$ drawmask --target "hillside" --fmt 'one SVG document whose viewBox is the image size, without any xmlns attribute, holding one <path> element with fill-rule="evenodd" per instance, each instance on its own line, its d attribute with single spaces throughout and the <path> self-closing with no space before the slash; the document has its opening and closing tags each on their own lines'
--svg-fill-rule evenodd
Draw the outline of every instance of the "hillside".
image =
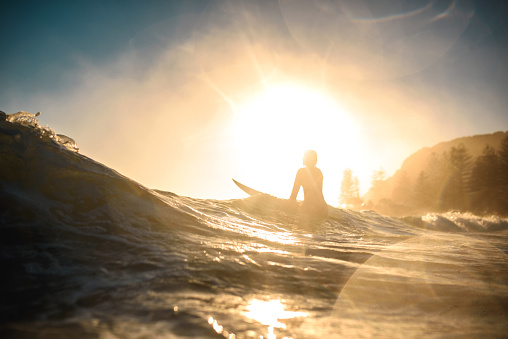
<svg viewBox="0 0 508 339">
<path fill-rule="evenodd" d="M 431 147 L 422 148 L 405 159 L 400 169 L 396 171 L 392 177 L 386 179 L 384 187 L 384 197 L 390 198 L 395 187 L 403 175 L 406 175 L 410 183 L 414 183 L 420 172 L 426 170 L 430 158 L 433 153 L 440 155 L 448 151 L 453 147 L 458 147 L 461 143 L 466 147 L 473 160 L 481 154 L 486 145 L 490 145 L 496 149 L 498 149 L 503 139 L 508 135 L 508 131 L 504 132 L 496 132 L 492 134 L 475 135 L 467 137 L 463 137 L 439 143 Z M 371 200 L 372 194 L 370 189 L 363 197 L 364 201 Z"/>
</svg>

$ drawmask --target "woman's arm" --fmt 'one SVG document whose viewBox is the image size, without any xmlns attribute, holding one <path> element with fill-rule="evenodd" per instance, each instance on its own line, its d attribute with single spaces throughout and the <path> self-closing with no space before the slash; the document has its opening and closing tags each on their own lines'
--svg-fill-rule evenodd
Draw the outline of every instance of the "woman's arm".
<svg viewBox="0 0 508 339">
<path fill-rule="evenodd" d="M 300 169 L 297 173 L 294 183 L 293 189 L 290 198 L 290 200 L 296 200 L 301 184 L 301 172 Z"/>
</svg>

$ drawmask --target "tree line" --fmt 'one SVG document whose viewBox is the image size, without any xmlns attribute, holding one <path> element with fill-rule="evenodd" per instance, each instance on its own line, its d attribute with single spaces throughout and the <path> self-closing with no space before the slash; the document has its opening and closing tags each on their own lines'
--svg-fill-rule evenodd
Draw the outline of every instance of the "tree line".
<svg viewBox="0 0 508 339">
<path fill-rule="evenodd" d="M 441 154 L 432 153 L 426 166 L 412 182 L 405 171 L 401 173 L 394 184 L 388 186 L 383 169 L 375 170 L 372 176 L 369 200 L 365 201 L 360 197 L 358 180 L 349 168 L 344 171 L 339 202 L 349 208 L 358 209 L 372 209 L 384 214 L 399 215 L 418 214 L 432 212 L 444 212 L 452 210 L 463 212 L 470 212 L 480 215 L 493 214 L 503 216 L 508 216 L 508 136 L 502 140 L 501 147 L 497 150 L 487 144 L 481 154 L 474 159 L 466 147 L 462 144 L 452 147 L 447 151 Z"/>
</svg>

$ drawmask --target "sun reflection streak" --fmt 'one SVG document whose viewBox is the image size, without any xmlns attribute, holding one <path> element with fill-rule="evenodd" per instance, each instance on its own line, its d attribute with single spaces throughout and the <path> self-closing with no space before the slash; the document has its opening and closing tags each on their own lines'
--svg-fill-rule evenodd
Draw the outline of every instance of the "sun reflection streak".
<svg viewBox="0 0 508 339">
<path fill-rule="evenodd" d="M 222 334 L 225 338 L 230 339 L 235 339 L 236 337 L 237 336 L 233 333 L 230 333 L 226 330 L 225 330 L 223 326 L 219 324 L 217 320 L 210 316 L 208 319 L 208 322 L 212 327 L 218 334 Z"/>
<path fill-rule="evenodd" d="M 245 316 L 259 322 L 264 325 L 268 326 L 268 339 L 277 339 L 273 329 L 277 328 L 285 329 L 286 325 L 278 320 L 289 319 L 299 317 L 306 317 L 308 313 L 302 312 L 298 312 L 285 310 L 283 303 L 279 300 L 261 301 L 263 300 L 252 299 L 246 308 L 248 312 L 245 313 Z"/>
</svg>

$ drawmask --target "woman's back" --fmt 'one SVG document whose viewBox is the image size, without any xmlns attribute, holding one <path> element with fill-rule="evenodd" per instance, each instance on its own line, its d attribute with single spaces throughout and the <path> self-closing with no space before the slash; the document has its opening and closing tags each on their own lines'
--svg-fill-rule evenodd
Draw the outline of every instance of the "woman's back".
<svg viewBox="0 0 508 339">
<path fill-rule="evenodd" d="M 317 159 L 317 154 L 313 151 L 307 151 L 304 157 L 304 163 L 305 167 L 298 170 L 292 192 L 289 200 L 295 200 L 299 190 L 300 186 L 303 187 L 304 193 L 304 202 L 300 208 L 300 212 L 306 214 L 310 214 L 322 216 L 326 216 L 328 213 L 328 208 L 323 196 L 322 190 L 323 182 L 323 175 L 320 169 L 316 167 Z"/>
</svg>

